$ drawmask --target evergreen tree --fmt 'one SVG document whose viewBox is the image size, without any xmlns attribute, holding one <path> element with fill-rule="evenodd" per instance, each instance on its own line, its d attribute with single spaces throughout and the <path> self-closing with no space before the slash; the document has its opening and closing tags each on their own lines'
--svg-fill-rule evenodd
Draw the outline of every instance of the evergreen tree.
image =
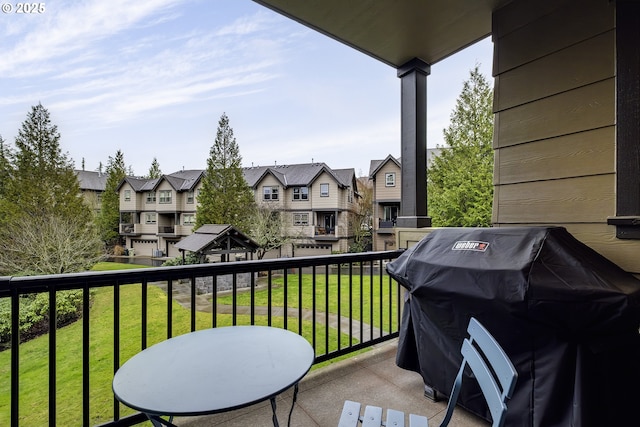
<svg viewBox="0 0 640 427">
<path fill-rule="evenodd" d="M 0 199 L 3 199 L 5 195 L 5 188 L 7 183 L 11 181 L 12 174 L 11 157 L 11 152 L 9 148 L 5 145 L 5 141 L 0 134 Z"/>
<path fill-rule="evenodd" d="M 162 172 L 160 168 L 160 166 L 157 160 L 158 159 L 154 157 L 146 178 L 151 179 L 159 178 L 162 176 Z"/>
<path fill-rule="evenodd" d="M 101 239 L 110 247 L 117 243 L 119 236 L 120 210 L 118 188 L 121 182 L 126 176 L 127 169 L 122 151 L 118 150 L 114 157 L 109 156 L 106 168 L 107 179 L 105 185 L 105 189 L 102 195 L 102 204 L 100 213 L 98 219 L 98 226 Z"/>
<path fill-rule="evenodd" d="M 492 146 L 493 130 L 492 89 L 477 65 L 470 73 L 470 79 L 464 82 L 462 91 L 457 100 L 455 109 L 452 113 L 450 125 L 444 132 L 445 146 L 438 157 L 434 157 L 428 172 L 428 208 L 434 226 L 491 226 L 493 190 L 493 155 Z"/>
<path fill-rule="evenodd" d="M 49 274 L 82 270 L 102 256 L 102 247 L 93 225 L 91 211 L 82 198 L 77 177 L 72 163 L 60 148 L 60 134 L 50 120 L 49 113 L 42 105 L 33 106 L 15 140 L 15 150 L 11 153 L 0 143 L 0 173 L 8 174 L 10 178 L 4 177 L 0 207 L 0 243 L 0 275 Z"/>
<path fill-rule="evenodd" d="M 216 137 L 207 160 L 207 168 L 202 180 L 202 188 L 198 197 L 198 207 L 196 213 L 196 229 L 204 224 L 229 224 L 244 232 L 249 230 L 250 217 L 255 205 L 253 192 L 246 182 L 244 178 L 241 166 L 241 157 L 239 153 L 239 149 L 227 116 L 223 113 L 219 121 Z"/>
<path fill-rule="evenodd" d="M 56 126 L 51 123 L 49 112 L 41 105 L 34 106 L 23 123 L 15 140 L 15 151 L 11 157 L 13 178 L 6 182 L 5 190 L 6 202 L 4 207 L 7 217 L 29 215 L 38 218 L 45 218 L 53 212 L 63 217 L 75 216 L 82 220 L 89 220 L 92 214 L 81 197 L 78 179 L 75 173 L 73 162 L 61 151 L 59 134 Z"/>
</svg>

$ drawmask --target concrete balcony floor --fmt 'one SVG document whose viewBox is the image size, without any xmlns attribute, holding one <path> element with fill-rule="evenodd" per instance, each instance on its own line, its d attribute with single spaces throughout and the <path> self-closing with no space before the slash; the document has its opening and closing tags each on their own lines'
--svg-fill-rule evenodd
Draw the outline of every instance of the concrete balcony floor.
<svg viewBox="0 0 640 427">
<path fill-rule="evenodd" d="M 446 401 L 434 402 L 423 396 L 423 384 L 420 375 L 397 367 L 395 363 L 397 339 L 374 347 L 368 352 L 312 371 L 300 382 L 299 391 L 290 426 L 307 427 L 337 427 L 344 400 L 352 400 L 360 402 L 364 405 L 374 405 L 404 411 L 408 423 L 408 414 L 413 413 L 428 416 L 430 427 L 439 427 L 446 407 Z M 268 401 L 250 407 L 226 413 L 200 417 L 176 418 L 173 422 L 181 427 L 198 427 L 213 426 L 232 427 L 263 426 L 268 427 L 273 425 L 271 407 Z M 454 427 L 487 427 L 489 423 L 457 407 L 449 426 Z M 293 397 L 293 388 L 277 397 L 277 413 L 280 426 L 286 426 Z"/>
</svg>

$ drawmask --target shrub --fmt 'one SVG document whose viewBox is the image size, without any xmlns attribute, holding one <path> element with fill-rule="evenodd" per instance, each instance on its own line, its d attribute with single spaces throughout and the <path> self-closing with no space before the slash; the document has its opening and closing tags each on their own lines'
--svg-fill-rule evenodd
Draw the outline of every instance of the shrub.
<svg viewBox="0 0 640 427">
<path fill-rule="evenodd" d="M 182 257 L 176 257 L 168 260 L 163 263 L 162 266 L 169 266 L 186 265 L 197 264 L 201 263 L 199 258 L 197 254 L 193 252 L 186 252 L 184 263 Z"/>
<path fill-rule="evenodd" d="M 49 294 L 45 293 L 26 295 L 20 297 L 19 329 L 21 343 L 48 332 L 49 326 Z M 82 314 L 83 290 L 72 290 L 70 291 L 61 291 L 56 294 L 56 324 L 58 328 L 66 325 L 80 318 Z M 11 299 L 5 298 L 0 301 L 0 345 L 4 348 L 9 345 L 11 338 Z"/>
</svg>

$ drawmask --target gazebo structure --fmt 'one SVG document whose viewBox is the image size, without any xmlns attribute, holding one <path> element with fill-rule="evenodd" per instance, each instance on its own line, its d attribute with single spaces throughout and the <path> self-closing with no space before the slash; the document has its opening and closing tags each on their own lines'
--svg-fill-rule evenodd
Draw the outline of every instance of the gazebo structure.
<svg viewBox="0 0 640 427">
<path fill-rule="evenodd" d="M 244 254 L 246 259 L 253 259 L 253 253 L 260 247 L 257 243 L 247 236 L 232 226 L 227 224 L 205 224 L 198 228 L 192 235 L 188 236 L 174 245 L 182 254 L 183 262 L 185 258 L 185 251 L 197 253 L 200 259 L 209 255 L 220 255 L 222 262 L 229 261 L 229 254 Z"/>
</svg>

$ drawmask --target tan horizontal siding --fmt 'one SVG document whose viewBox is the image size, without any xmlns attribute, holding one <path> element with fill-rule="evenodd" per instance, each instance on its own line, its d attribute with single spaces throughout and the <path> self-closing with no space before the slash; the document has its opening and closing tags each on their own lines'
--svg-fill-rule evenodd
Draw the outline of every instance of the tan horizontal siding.
<svg viewBox="0 0 640 427">
<path fill-rule="evenodd" d="M 640 240 L 623 240 L 615 238 L 615 227 L 600 223 L 574 224 L 550 223 L 543 225 L 556 226 L 563 226 L 575 237 L 582 242 L 627 271 L 636 274 L 640 274 L 640 258 L 637 253 L 640 253 Z M 533 225 L 529 223 L 521 223 L 517 224 L 510 224 L 502 226 L 524 226 Z M 535 225 L 542 225 L 537 222 Z"/>
<path fill-rule="evenodd" d="M 521 143 L 549 138 L 613 125 L 615 118 L 615 80 L 611 78 L 600 82 L 563 93 L 531 103 L 506 110 L 496 114 L 496 125 L 494 146 L 498 148 Z"/>
<path fill-rule="evenodd" d="M 548 0 L 546 1 L 530 1 L 512 2 L 494 12 L 492 26 L 493 38 L 501 38 L 513 32 L 534 21 L 538 20 L 560 8 L 572 0 Z"/>
<path fill-rule="evenodd" d="M 615 126 L 583 132 L 503 148 L 495 152 L 495 166 L 494 183 L 499 184 L 509 184 L 521 182 L 548 180 L 581 176 L 606 174 L 615 172 Z"/>
<path fill-rule="evenodd" d="M 511 12 L 513 21 L 510 28 L 516 28 L 517 22 L 528 24 L 520 27 L 502 36 L 494 34 L 495 51 L 494 64 L 494 75 L 498 75 L 506 71 L 588 39 L 598 34 L 608 31 L 613 28 L 615 7 L 611 2 L 600 0 L 583 0 L 579 2 L 566 2 L 553 11 L 552 6 L 548 8 L 550 13 L 540 16 L 529 11 L 530 7 L 522 6 L 525 2 L 516 2 L 512 4 L 514 8 Z M 501 32 L 504 20 L 496 13 L 494 21 L 494 29 Z"/>
<path fill-rule="evenodd" d="M 613 29 L 602 34 L 529 63 L 526 67 L 518 67 L 496 76 L 495 84 L 494 111 L 498 112 L 513 107 L 610 78 L 615 75 L 615 65 L 614 50 L 615 42 Z M 594 52 L 598 52 L 597 60 L 594 60 Z"/>
<path fill-rule="evenodd" d="M 573 223 L 606 222 L 607 217 L 614 215 L 615 209 L 614 200 L 615 174 L 593 176 L 547 181 L 531 182 L 497 186 L 494 192 L 493 216 L 495 224 L 516 223 Z"/>
</svg>

